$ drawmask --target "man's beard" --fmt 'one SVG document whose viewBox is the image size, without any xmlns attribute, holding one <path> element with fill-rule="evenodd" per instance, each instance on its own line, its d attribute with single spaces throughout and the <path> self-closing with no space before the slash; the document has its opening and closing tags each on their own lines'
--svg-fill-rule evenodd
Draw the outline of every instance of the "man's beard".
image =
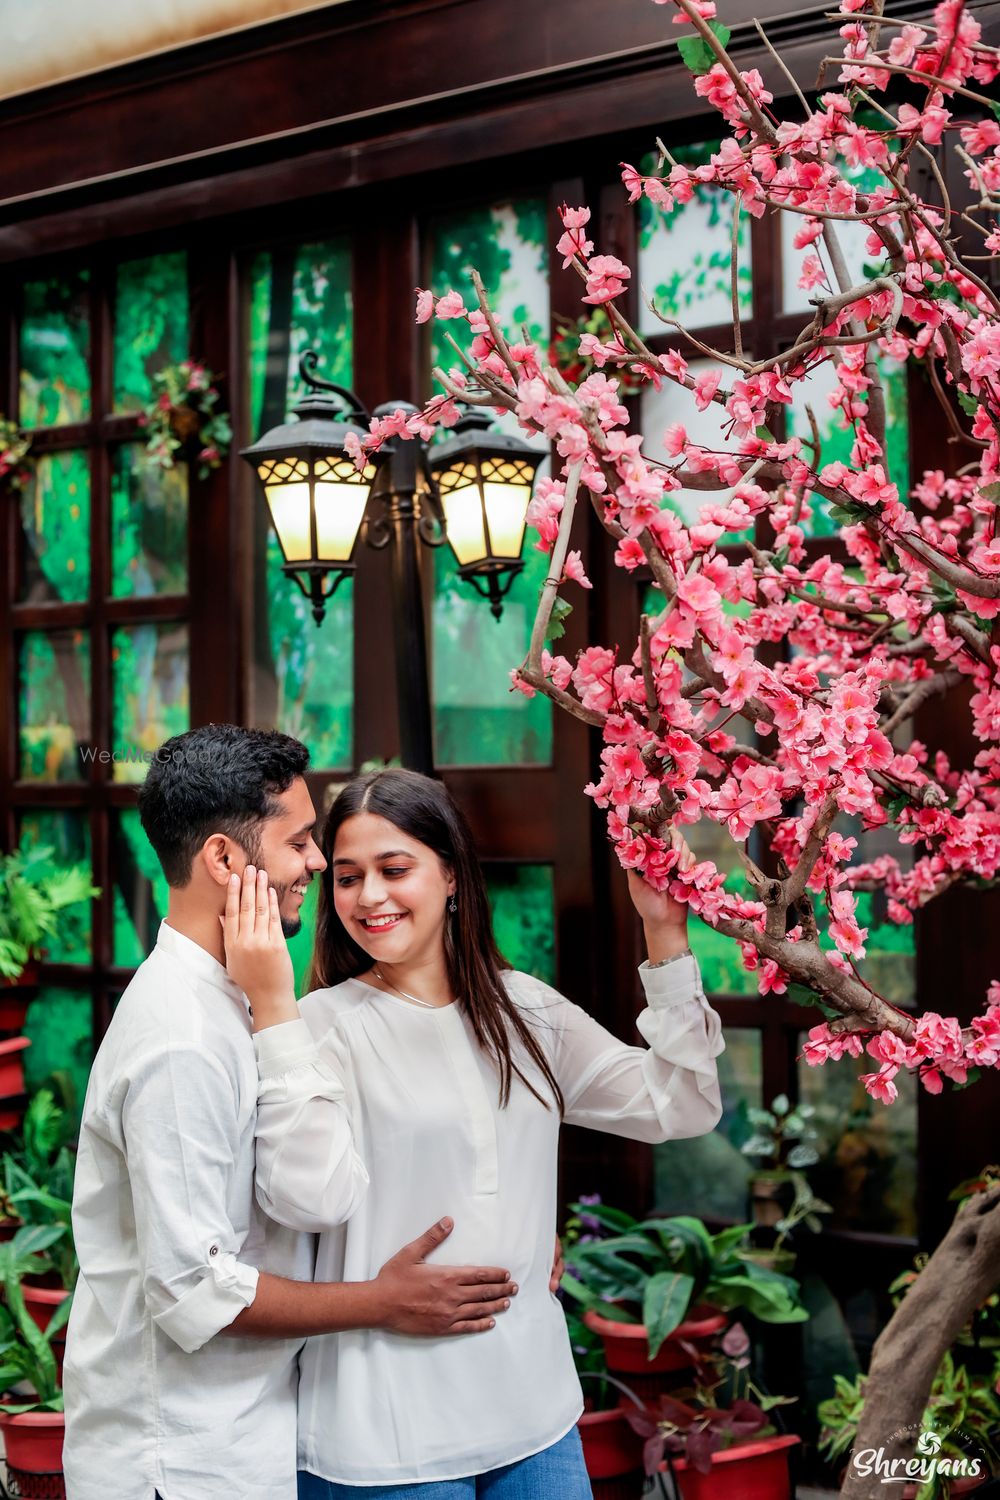
<svg viewBox="0 0 1000 1500">
<path fill-rule="evenodd" d="M 272 882 L 278 900 L 280 920 L 283 933 L 287 940 L 297 935 L 303 926 L 301 917 L 297 914 L 293 916 L 285 916 L 281 911 L 282 905 L 288 894 L 290 888 L 289 884 L 280 884 Z"/>
</svg>

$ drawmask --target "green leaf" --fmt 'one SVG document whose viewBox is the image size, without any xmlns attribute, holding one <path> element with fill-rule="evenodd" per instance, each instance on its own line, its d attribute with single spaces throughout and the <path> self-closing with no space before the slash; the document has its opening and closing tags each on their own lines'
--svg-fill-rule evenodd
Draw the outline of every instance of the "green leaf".
<svg viewBox="0 0 1000 1500">
<path fill-rule="evenodd" d="M 587 1216 L 596 1220 L 604 1227 L 612 1230 L 617 1234 L 624 1234 L 636 1227 L 637 1221 L 633 1216 L 621 1210 L 602 1204 L 587 1204 L 576 1202 L 569 1205 L 571 1212 L 580 1216 Z"/>
<path fill-rule="evenodd" d="M 794 1003 L 804 1007 L 813 1008 L 819 1003 L 820 997 L 816 992 L 801 984 L 795 983 L 788 987 L 788 998 Z"/>
<path fill-rule="evenodd" d="M 862 513 L 858 510 L 839 504 L 832 504 L 829 510 L 830 518 L 840 524 L 855 524 Z"/>
<path fill-rule="evenodd" d="M 994 482 L 983 487 L 980 492 L 983 497 L 994 503 L 1000 503 L 1000 482 Z"/>
<path fill-rule="evenodd" d="M 990 107 L 997 119 L 1000 120 L 1000 104 L 996 101 L 990 101 Z"/>
<path fill-rule="evenodd" d="M 668 1335 L 682 1322 L 689 1307 L 695 1283 L 693 1278 L 681 1272 L 665 1271 L 653 1276 L 647 1284 L 643 1301 L 643 1321 L 647 1329 L 650 1358 L 654 1358 Z"/>
<path fill-rule="evenodd" d="M 573 605 L 558 596 L 552 608 L 546 639 L 553 643 L 565 634 L 565 621 L 573 611 Z"/>
<path fill-rule="evenodd" d="M 678 47 L 683 61 L 691 73 L 697 76 L 707 74 L 718 60 L 715 50 L 700 36 L 689 36 L 678 39 Z M 707 24 L 723 46 L 727 45 L 731 35 L 730 29 L 716 21 L 711 21 Z"/>
<path fill-rule="evenodd" d="M 712 1239 L 713 1258 L 720 1261 L 729 1256 L 734 1249 L 742 1243 L 752 1226 L 746 1224 L 733 1226 L 717 1233 Z"/>
<path fill-rule="evenodd" d="M 960 391 L 958 394 L 958 401 L 963 411 L 970 416 L 975 416 L 979 408 L 979 401 L 968 392 Z"/>
</svg>

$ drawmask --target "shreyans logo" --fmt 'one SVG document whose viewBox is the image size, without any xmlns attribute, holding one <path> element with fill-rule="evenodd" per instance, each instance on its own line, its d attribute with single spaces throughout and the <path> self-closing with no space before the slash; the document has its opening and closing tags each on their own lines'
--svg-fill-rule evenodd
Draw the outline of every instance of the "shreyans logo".
<svg viewBox="0 0 1000 1500">
<path fill-rule="evenodd" d="M 911 1459 L 885 1457 L 884 1448 L 862 1450 L 852 1455 L 851 1465 L 860 1478 L 877 1478 L 883 1484 L 925 1483 L 935 1478 L 979 1478 L 985 1473 L 983 1459 L 962 1454 L 940 1456 L 945 1437 L 934 1431 L 922 1431 L 915 1444 L 916 1455 Z"/>
</svg>

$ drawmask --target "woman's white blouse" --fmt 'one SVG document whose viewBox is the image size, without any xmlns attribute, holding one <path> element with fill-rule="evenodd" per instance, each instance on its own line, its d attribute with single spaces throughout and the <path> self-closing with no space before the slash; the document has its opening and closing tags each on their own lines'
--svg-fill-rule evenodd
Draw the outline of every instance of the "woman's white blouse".
<svg viewBox="0 0 1000 1500">
<path fill-rule="evenodd" d="M 320 1233 L 316 1280 L 368 1280 L 401 1248 L 446 1214 L 455 1220 L 454 1231 L 433 1256 L 442 1263 L 503 1266 L 520 1290 L 488 1333 L 427 1340 L 371 1329 L 310 1339 L 303 1355 L 299 1403 L 299 1466 L 330 1480 L 359 1485 L 445 1480 L 485 1472 L 536 1453 L 565 1435 L 580 1415 L 582 1400 L 559 1300 L 548 1291 L 556 1228 L 559 1115 L 514 1078 L 508 1107 L 499 1106 L 497 1076 L 459 1005 L 427 1010 L 354 979 L 303 999 L 302 1018 L 258 1032 L 257 1190 L 260 1203 L 280 1224 Z M 722 1114 L 715 1057 L 723 1050 L 720 1021 L 705 1001 L 696 962 L 686 957 L 661 967 L 639 969 L 648 1004 L 636 1023 L 649 1048 L 623 1044 L 578 1007 L 538 980 L 517 971 L 505 975 L 508 991 L 535 1030 L 565 1097 L 566 1122 L 652 1143 L 712 1131 Z M 519 1064 L 544 1096 L 544 1081 L 522 1052 L 514 1051 Z"/>
</svg>

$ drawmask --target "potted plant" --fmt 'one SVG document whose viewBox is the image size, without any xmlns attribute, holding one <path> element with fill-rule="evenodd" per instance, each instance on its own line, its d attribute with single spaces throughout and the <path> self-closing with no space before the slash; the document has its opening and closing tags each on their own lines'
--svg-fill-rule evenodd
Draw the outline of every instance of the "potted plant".
<svg viewBox="0 0 1000 1500">
<path fill-rule="evenodd" d="M 740 1251 L 743 1259 L 787 1275 L 792 1273 L 796 1260 L 796 1252 L 785 1245 L 789 1237 L 800 1225 L 817 1234 L 823 1226 L 819 1215 L 833 1212 L 831 1206 L 815 1196 L 805 1174 L 792 1171 L 791 1178 L 794 1196 L 790 1209 L 773 1225 L 773 1241 L 765 1248 L 750 1246 Z"/>
<path fill-rule="evenodd" d="M 571 1305 L 563 1303 L 573 1355 L 584 1392 L 585 1409 L 578 1422 L 585 1462 L 595 1500 L 636 1500 L 643 1475 L 642 1443 L 627 1421 L 619 1397 L 623 1396 L 641 1410 L 641 1402 L 624 1385 L 609 1374 L 600 1338 L 586 1326 Z"/>
<path fill-rule="evenodd" d="M 0 1403 L 0 1431 L 3 1435 L 6 1464 L 19 1494 L 32 1494 L 34 1484 L 21 1476 L 61 1476 L 64 1427 L 63 1398 L 53 1341 L 70 1315 L 67 1302 L 54 1315 L 47 1330 L 38 1329 L 24 1302 L 16 1259 L 8 1254 L 0 1266 L 6 1304 L 0 1307 L 0 1390 L 6 1393 Z M 58 1478 L 44 1493 L 53 1496 L 65 1496 L 65 1487 Z M 3 1245 L 0 1251 L 10 1252 L 13 1245 Z"/>
<path fill-rule="evenodd" d="M 21 848 L 0 857 L 0 1032 L 17 1032 L 23 1023 L 27 1005 L 37 992 L 39 963 L 45 940 L 55 932 L 59 912 L 69 906 L 97 895 L 88 870 L 81 865 L 59 869 L 52 866 L 52 847 L 41 846 L 27 850 Z"/>
<path fill-rule="evenodd" d="M 985 1378 L 972 1374 L 947 1352 L 938 1369 L 923 1417 L 914 1462 L 923 1469 L 914 1480 L 901 1486 L 901 1500 L 942 1500 L 974 1491 L 989 1478 L 983 1460 L 994 1466 L 1000 1459 L 994 1436 L 1000 1423 L 1000 1405 L 993 1376 Z M 822 1426 L 818 1449 L 832 1461 L 842 1459 L 853 1449 L 864 1404 L 867 1377 L 859 1374 L 851 1380 L 837 1375 L 834 1395 L 819 1403 L 817 1411 Z"/>
<path fill-rule="evenodd" d="M 751 1211 L 755 1225 L 774 1229 L 790 1208 L 794 1194 L 793 1172 L 816 1165 L 820 1159 L 815 1144 L 819 1137 L 812 1121 L 816 1112 L 814 1106 L 803 1104 L 792 1107 L 787 1096 L 783 1094 L 774 1098 L 769 1109 L 751 1107 L 746 1114 L 754 1132 L 741 1147 L 743 1154 L 762 1163 L 750 1180 Z"/>
<path fill-rule="evenodd" d="M 679 1500 L 790 1500 L 789 1450 L 800 1441 L 796 1435 L 779 1433 L 770 1420 L 769 1412 L 795 1399 L 765 1394 L 754 1383 L 750 1374 L 750 1341 L 743 1327 L 735 1323 L 711 1351 L 702 1352 L 692 1387 L 661 1395 L 657 1403 L 639 1412 L 626 1410 L 626 1420 L 644 1440 L 644 1458 L 647 1475 L 669 1471 Z"/>
<path fill-rule="evenodd" d="M 0 1131 L 14 1131 L 20 1125 L 25 1101 L 25 1083 L 23 1067 L 23 1053 L 31 1044 L 29 1039 L 20 1035 L 0 1040 Z"/>
<path fill-rule="evenodd" d="M 728 1311 L 742 1307 L 767 1323 L 803 1322 L 808 1315 L 798 1300 L 798 1285 L 787 1277 L 739 1258 L 739 1250 L 751 1225 L 739 1225 L 711 1235 L 700 1220 L 687 1217 L 636 1220 L 620 1211 L 601 1206 L 576 1205 L 612 1232 L 608 1237 L 567 1246 L 563 1290 L 583 1308 L 583 1322 L 603 1339 L 609 1370 L 627 1373 L 642 1398 L 661 1388 L 664 1382 L 649 1377 L 690 1367 L 725 1325 Z"/>
</svg>

